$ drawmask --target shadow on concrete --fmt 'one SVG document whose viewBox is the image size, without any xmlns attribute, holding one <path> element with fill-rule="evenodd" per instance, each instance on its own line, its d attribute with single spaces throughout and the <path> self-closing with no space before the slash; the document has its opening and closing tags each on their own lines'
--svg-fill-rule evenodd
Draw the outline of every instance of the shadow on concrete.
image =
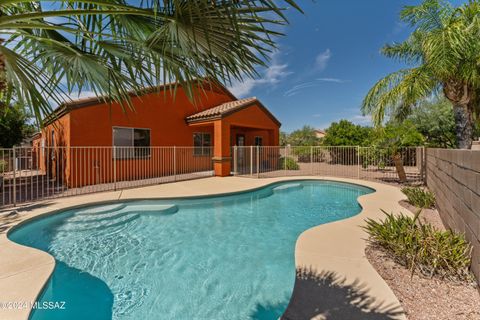
<svg viewBox="0 0 480 320">
<path fill-rule="evenodd" d="M 295 285 L 291 300 L 281 319 L 286 320 L 320 319 L 325 320 L 336 319 L 361 320 L 377 320 L 396 319 L 404 313 L 399 306 L 393 305 L 388 305 L 381 301 L 375 299 L 368 295 L 368 289 L 366 285 L 361 283 L 357 280 L 352 283 L 348 284 L 346 280 L 335 273 L 330 271 L 318 273 L 309 268 L 297 269 Z"/>
<path fill-rule="evenodd" d="M 22 205 L 17 207 L 13 207 L 5 208 L 0 209 L 0 234 L 6 232 L 9 228 L 13 226 L 22 220 L 23 220 L 22 214 L 25 214 L 33 210 L 42 208 L 50 206 L 56 203 L 54 202 L 44 202 L 42 203 L 30 204 L 26 205 Z"/>
</svg>

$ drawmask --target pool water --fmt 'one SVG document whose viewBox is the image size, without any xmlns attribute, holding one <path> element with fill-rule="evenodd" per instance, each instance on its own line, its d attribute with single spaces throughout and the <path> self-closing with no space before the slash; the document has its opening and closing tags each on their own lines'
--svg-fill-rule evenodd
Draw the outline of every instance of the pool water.
<svg viewBox="0 0 480 320">
<path fill-rule="evenodd" d="M 256 191 L 227 196 L 191 199 L 135 201 L 75 209 L 34 221 L 14 230 L 9 236 L 13 241 L 49 252 L 56 260 L 55 270 L 40 297 L 39 302 L 65 302 L 64 309 L 35 309 L 31 315 L 32 320 L 79 319 L 203 319 L 278 319 L 286 308 L 293 289 L 295 277 L 294 249 L 297 238 L 304 231 L 314 226 L 350 217 L 362 211 L 356 198 L 373 191 L 356 185 L 324 181 L 297 181 L 272 185 Z"/>
</svg>

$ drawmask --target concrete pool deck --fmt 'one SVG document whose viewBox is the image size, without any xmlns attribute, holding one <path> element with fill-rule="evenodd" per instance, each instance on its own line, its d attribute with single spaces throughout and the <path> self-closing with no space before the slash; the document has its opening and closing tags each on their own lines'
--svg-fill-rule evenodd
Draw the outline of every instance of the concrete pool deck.
<svg viewBox="0 0 480 320">
<path fill-rule="evenodd" d="M 353 183 L 376 189 L 374 193 L 362 196 L 358 200 L 364 210 L 354 217 L 314 227 L 303 232 L 296 241 L 295 259 L 298 272 L 293 295 L 284 317 L 290 319 L 405 319 L 398 300 L 385 282 L 374 269 L 365 257 L 366 235 L 361 226 L 366 218 L 378 219 L 384 217 L 380 209 L 396 213 L 401 212 L 408 213 L 398 202 L 405 198 L 398 187 L 368 181 L 328 177 L 316 178 L 308 176 L 298 177 L 254 179 L 237 177 L 215 178 L 216 177 L 118 191 L 99 193 L 51 200 L 17 207 L 0 210 L 0 319 L 28 319 L 32 302 L 35 301 L 54 269 L 55 261 L 48 253 L 14 243 L 7 238 L 8 231 L 13 227 L 32 218 L 58 212 L 68 208 L 119 200 L 168 198 L 211 195 L 245 191 L 262 187 L 272 183 L 291 180 L 329 180 Z M 5 303 L 25 303 L 17 306 Z"/>
</svg>

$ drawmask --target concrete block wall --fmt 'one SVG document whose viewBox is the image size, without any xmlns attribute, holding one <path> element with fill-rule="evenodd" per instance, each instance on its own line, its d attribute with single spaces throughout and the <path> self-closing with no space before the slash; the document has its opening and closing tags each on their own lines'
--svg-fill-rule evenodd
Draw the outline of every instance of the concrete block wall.
<svg viewBox="0 0 480 320">
<path fill-rule="evenodd" d="M 472 269 L 480 284 L 480 151 L 464 150 L 436 149 L 427 149 L 426 154 L 426 183 L 430 190 L 435 193 L 437 202 L 437 207 L 444 224 L 448 227 L 465 234 L 466 238 L 471 242 L 473 249 Z"/>
</svg>

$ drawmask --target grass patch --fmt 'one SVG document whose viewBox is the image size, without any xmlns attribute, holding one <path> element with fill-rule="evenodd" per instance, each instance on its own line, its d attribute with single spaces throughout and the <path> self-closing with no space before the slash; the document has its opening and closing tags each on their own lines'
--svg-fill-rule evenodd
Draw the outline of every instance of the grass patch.
<svg viewBox="0 0 480 320">
<path fill-rule="evenodd" d="M 435 203 L 435 195 L 431 191 L 418 187 L 405 187 L 400 190 L 407 196 L 409 203 L 419 208 L 430 208 L 434 207 Z"/>
<path fill-rule="evenodd" d="M 417 271 L 424 275 L 429 277 L 438 276 L 445 279 L 457 281 L 471 281 L 471 275 L 469 268 L 471 264 L 471 246 L 462 234 L 459 234 L 452 231 L 440 231 L 429 224 L 423 224 L 418 218 L 420 211 L 412 218 L 402 214 L 398 215 L 390 214 L 382 210 L 386 216 L 385 220 L 381 221 L 376 221 L 372 219 L 367 219 L 365 229 L 370 236 L 369 240 L 372 244 L 377 245 L 385 249 L 397 262 L 411 270 L 412 275 Z"/>
</svg>

